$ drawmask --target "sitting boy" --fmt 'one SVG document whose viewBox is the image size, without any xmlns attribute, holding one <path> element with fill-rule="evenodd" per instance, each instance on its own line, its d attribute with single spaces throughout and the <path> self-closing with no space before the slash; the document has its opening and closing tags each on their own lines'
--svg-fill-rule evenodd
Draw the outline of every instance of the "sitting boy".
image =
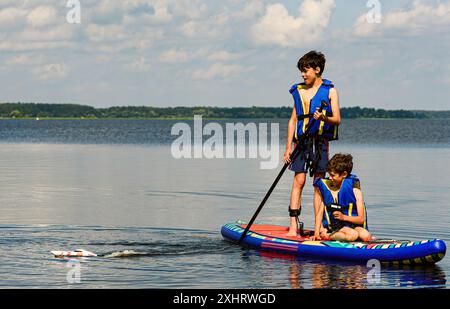
<svg viewBox="0 0 450 309">
<path fill-rule="evenodd" d="M 326 179 L 317 179 L 314 183 L 314 198 L 315 220 L 314 239 L 317 240 L 330 238 L 334 240 L 353 241 L 359 239 L 363 241 L 370 241 L 372 237 L 367 226 L 367 217 L 359 180 L 356 176 L 351 174 L 353 166 L 352 157 L 350 154 L 335 154 L 326 166 L 330 177 Z"/>
</svg>

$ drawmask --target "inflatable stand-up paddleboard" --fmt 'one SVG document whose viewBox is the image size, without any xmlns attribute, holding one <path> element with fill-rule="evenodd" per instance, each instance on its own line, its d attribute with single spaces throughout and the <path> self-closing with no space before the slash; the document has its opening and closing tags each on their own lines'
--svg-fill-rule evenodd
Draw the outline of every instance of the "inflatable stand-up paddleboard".
<svg viewBox="0 0 450 309">
<path fill-rule="evenodd" d="M 360 263 L 365 263 L 372 259 L 376 259 L 384 264 L 396 265 L 409 265 L 432 264 L 439 262 L 445 256 L 446 250 L 446 246 L 443 240 L 435 239 L 415 241 L 378 240 L 367 242 L 346 242 L 330 240 L 311 241 L 309 236 L 305 237 L 298 236 L 294 237 L 285 236 L 288 231 L 287 227 L 271 225 L 263 225 L 253 224 L 247 234 L 241 243 L 242 246 L 249 247 L 257 250 L 274 252 L 305 257 L 346 261 L 350 261 Z M 246 228 L 246 224 L 239 221 L 238 222 L 225 224 L 221 230 L 221 234 L 226 240 L 237 243 Z M 305 230 L 305 234 L 313 235 L 313 231 Z"/>
<path fill-rule="evenodd" d="M 94 257 L 98 256 L 94 253 L 83 249 L 77 249 L 73 251 L 51 251 L 51 252 L 54 256 L 58 258 L 77 257 Z"/>
</svg>

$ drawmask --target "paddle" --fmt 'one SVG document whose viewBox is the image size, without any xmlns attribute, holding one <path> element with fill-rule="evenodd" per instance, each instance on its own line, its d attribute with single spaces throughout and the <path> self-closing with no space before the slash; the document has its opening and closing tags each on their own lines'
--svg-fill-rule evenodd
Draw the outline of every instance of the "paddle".
<svg viewBox="0 0 450 309">
<path fill-rule="evenodd" d="M 245 237 L 250 228 L 269 197 L 288 166 L 291 164 L 286 162 L 283 167 L 263 199 L 250 221 L 247 225 L 243 233 L 238 241 L 239 245 Z M 305 139 L 310 137 L 309 134 L 314 123 L 315 123 L 316 119 L 312 119 L 309 123 L 305 131 L 300 138 L 294 150 L 290 156 L 290 162 L 293 162 L 297 158 L 300 153 L 300 145 L 302 145 Z M 322 99 L 321 103 L 321 107 L 317 110 L 321 113 L 323 108 L 328 106 L 328 103 Z"/>
</svg>

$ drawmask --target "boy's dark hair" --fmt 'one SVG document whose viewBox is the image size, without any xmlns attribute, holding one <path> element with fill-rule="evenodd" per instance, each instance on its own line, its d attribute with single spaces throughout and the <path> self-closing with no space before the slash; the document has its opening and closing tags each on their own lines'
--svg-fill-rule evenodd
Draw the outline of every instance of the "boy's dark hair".
<svg viewBox="0 0 450 309">
<path fill-rule="evenodd" d="M 324 70 L 326 60 L 324 55 L 320 52 L 314 51 L 310 51 L 300 58 L 298 62 L 297 66 L 300 71 L 304 71 L 305 69 L 310 68 L 316 69 L 319 66 L 320 70 L 319 76 L 321 76 Z"/>
<path fill-rule="evenodd" d="M 339 174 L 340 175 L 346 172 L 349 174 L 352 172 L 353 166 L 352 155 L 348 154 L 337 153 L 329 161 L 327 165 L 327 171 L 330 172 L 335 172 Z"/>
</svg>

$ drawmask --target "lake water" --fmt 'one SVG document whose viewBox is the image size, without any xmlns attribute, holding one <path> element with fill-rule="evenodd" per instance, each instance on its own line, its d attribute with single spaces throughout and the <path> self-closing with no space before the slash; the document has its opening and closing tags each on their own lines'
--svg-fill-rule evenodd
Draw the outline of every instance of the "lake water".
<svg viewBox="0 0 450 309">
<path fill-rule="evenodd" d="M 366 279 L 368 270 L 365 266 L 316 260 L 274 257 L 225 242 L 220 234 L 221 225 L 238 219 L 249 220 L 282 166 L 281 160 L 276 169 L 260 170 L 261 159 L 174 159 L 171 153 L 171 143 L 177 137 L 169 134 L 176 121 L 122 120 L 66 120 L 62 121 L 0 120 L 0 243 L 0 287 L 78 288 L 370 288 L 449 287 L 447 277 L 450 272 L 450 263 L 447 257 L 433 267 L 382 268 L 381 282 L 369 284 Z M 450 181 L 450 120 L 349 120 L 345 119 L 340 129 L 341 140 L 331 143 L 331 153 L 350 152 L 355 158 L 354 171 L 361 179 L 371 231 L 380 238 L 409 239 L 413 240 L 440 238 L 450 244 L 449 219 Z M 258 217 L 259 222 L 286 225 L 292 172 L 287 171 Z M 82 247 L 103 256 L 81 260 L 81 283 L 71 285 L 67 280 L 70 262 L 52 257 L 49 250 L 71 250 Z M 309 228 L 313 225 L 312 188 L 310 178 L 303 194 L 303 220 Z M 280 121 L 280 157 L 284 148 L 287 121 Z M 220 120 L 219 124 L 241 121 L 247 123 L 256 120 Z M 269 123 L 275 120 L 258 120 Z"/>
</svg>

